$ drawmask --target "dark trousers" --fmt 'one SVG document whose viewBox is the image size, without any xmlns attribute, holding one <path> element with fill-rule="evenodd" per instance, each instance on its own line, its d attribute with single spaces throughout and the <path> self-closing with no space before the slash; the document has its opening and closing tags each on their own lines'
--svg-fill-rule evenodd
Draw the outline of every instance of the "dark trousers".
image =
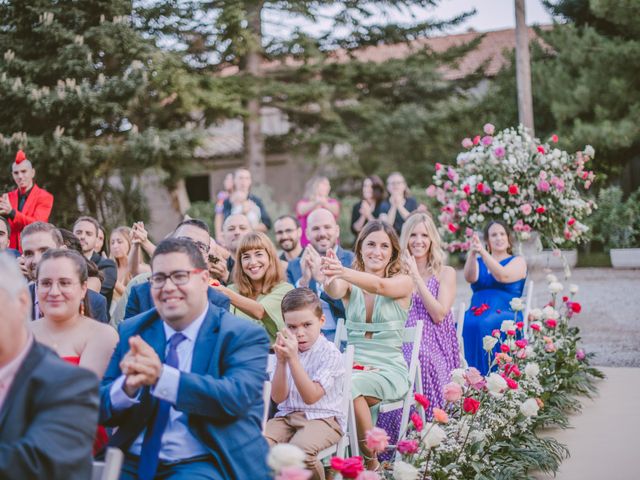
<svg viewBox="0 0 640 480">
<path fill-rule="evenodd" d="M 160 461 L 155 478 L 157 480 L 224 480 L 223 476 L 217 469 L 212 457 L 198 457 L 179 462 L 168 463 Z M 123 464 L 120 480 L 137 480 L 138 476 L 138 465 L 139 457 L 130 455 L 127 455 Z"/>
</svg>

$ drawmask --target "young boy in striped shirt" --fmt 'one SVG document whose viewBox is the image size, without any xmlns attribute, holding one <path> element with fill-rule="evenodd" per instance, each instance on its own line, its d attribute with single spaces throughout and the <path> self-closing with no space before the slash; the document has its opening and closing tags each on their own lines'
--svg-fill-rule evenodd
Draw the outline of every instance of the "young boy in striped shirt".
<svg viewBox="0 0 640 480">
<path fill-rule="evenodd" d="M 313 479 L 325 479 L 324 470 L 317 458 L 319 452 L 338 442 L 342 436 L 346 422 L 342 411 L 344 368 L 342 356 L 337 347 L 320 333 L 325 320 L 320 302 L 315 293 L 307 288 L 297 288 L 287 293 L 282 300 L 282 312 L 287 329 L 279 332 L 273 347 L 276 355 L 276 366 L 272 381 L 272 400 L 278 404 L 278 411 L 273 419 L 269 420 L 265 429 L 265 436 L 271 446 L 280 443 L 291 443 L 305 451 L 307 468 L 313 473 Z"/>
</svg>

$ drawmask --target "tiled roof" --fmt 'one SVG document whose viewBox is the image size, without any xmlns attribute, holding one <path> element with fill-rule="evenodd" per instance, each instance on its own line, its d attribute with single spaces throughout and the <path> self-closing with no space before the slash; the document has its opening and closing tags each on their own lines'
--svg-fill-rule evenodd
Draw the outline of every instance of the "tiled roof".
<svg viewBox="0 0 640 480">
<path fill-rule="evenodd" d="M 388 45 L 381 45 L 366 47 L 349 53 L 343 49 L 337 50 L 332 54 L 334 60 L 342 63 L 350 61 L 352 57 L 363 62 L 382 62 L 393 59 L 403 58 L 420 49 L 427 47 L 438 53 L 443 52 L 452 47 L 463 45 L 484 34 L 484 37 L 475 49 L 459 60 L 457 68 L 443 69 L 444 78 L 453 80 L 473 72 L 484 63 L 488 62 L 485 72 L 486 76 L 493 76 L 502 68 L 506 60 L 504 55 L 505 51 L 509 52 L 515 48 L 515 28 L 481 33 L 473 31 L 460 34 L 422 38 L 411 42 Z M 286 66 L 294 67 L 302 63 L 294 59 L 288 58 L 283 61 L 265 61 L 262 66 L 264 71 L 276 70 Z M 229 76 L 238 73 L 238 67 L 232 66 L 222 70 L 220 75 Z M 536 39 L 536 33 L 534 29 L 529 27 L 529 39 Z M 543 30 L 552 26 L 542 26 Z"/>
</svg>

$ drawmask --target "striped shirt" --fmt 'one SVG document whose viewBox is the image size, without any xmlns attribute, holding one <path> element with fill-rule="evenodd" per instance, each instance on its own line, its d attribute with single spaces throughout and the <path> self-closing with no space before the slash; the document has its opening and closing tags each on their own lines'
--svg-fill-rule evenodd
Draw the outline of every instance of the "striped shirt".
<svg viewBox="0 0 640 480">
<path fill-rule="evenodd" d="M 325 395 L 314 404 L 309 405 L 305 403 L 297 389 L 288 366 L 287 367 L 287 383 L 289 387 L 289 394 L 286 400 L 278 405 L 278 411 L 275 417 L 282 417 L 294 412 L 303 412 L 308 420 L 335 417 L 344 432 L 346 427 L 346 420 L 343 410 L 343 384 L 345 372 L 343 358 L 336 346 L 321 334 L 312 347 L 307 352 L 299 352 L 300 363 L 311 380 L 320 384 L 325 391 Z"/>
</svg>

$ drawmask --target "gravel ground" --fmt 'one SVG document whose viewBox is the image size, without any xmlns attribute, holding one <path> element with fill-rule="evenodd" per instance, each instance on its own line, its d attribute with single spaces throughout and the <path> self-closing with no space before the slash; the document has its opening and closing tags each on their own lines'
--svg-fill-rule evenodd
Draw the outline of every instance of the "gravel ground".
<svg viewBox="0 0 640 480">
<path fill-rule="evenodd" d="M 573 268 L 571 279 L 565 280 L 563 271 L 537 270 L 531 273 L 529 278 L 534 280 L 534 298 L 531 308 L 542 307 L 549 299 L 545 278 L 548 273 L 554 273 L 565 286 L 567 291 L 570 283 L 578 285 L 580 290 L 574 299 L 582 304 L 582 312 L 571 320 L 580 326 L 584 351 L 596 353 L 593 365 L 619 367 L 640 367 L 640 270 L 620 270 L 608 268 Z M 471 291 L 463 278 L 462 270 L 458 270 L 457 275 L 458 284 L 457 288 L 456 305 L 464 301 L 468 309 Z"/>
</svg>

